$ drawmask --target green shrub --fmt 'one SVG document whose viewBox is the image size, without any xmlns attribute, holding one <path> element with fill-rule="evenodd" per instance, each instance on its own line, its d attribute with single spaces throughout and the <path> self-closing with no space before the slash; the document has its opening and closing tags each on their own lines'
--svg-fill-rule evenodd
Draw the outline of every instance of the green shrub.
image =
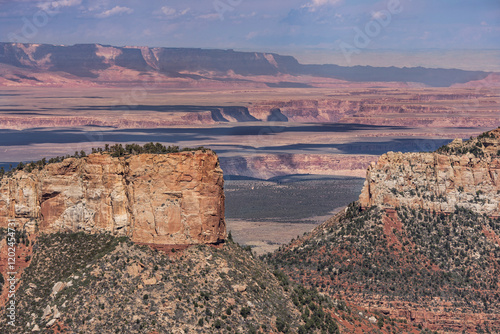
<svg viewBox="0 0 500 334">
<path fill-rule="evenodd" d="M 250 307 L 246 306 L 248 307 L 242 307 L 240 311 L 241 316 L 246 319 L 249 315 L 250 315 L 251 311 Z"/>
</svg>

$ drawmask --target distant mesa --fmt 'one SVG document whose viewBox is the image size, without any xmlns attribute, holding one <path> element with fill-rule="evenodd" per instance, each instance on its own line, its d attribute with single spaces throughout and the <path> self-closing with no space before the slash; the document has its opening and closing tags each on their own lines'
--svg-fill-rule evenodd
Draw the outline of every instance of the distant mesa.
<svg viewBox="0 0 500 334">
<path fill-rule="evenodd" d="M 248 122 L 259 121 L 258 119 L 251 115 L 248 109 L 249 108 L 237 106 L 229 106 L 227 107 L 223 107 L 219 108 L 221 116 L 227 121 L 238 122 Z M 215 116 L 214 119 L 215 121 Z"/>
<path fill-rule="evenodd" d="M 170 87 L 253 87 L 300 88 L 323 87 L 341 82 L 373 82 L 391 86 L 412 83 L 417 83 L 435 87 L 446 87 L 457 84 L 476 83 L 487 78 L 493 78 L 489 72 L 460 70 L 456 69 L 408 68 L 361 66 L 346 67 L 335 65 L 302 65 L 293 57 L 271 53 L 251 52 L 238 52 L 230 50 L 179 48 L 118 47 L 96 44 L 80 44 L 67 46 L 40 44 L 0 43 L 0 86 L 39 85 L 57 86 L 62 84 L 87 85 L 103 84 L 116 86 L 149 82 Z"/>
</svg>

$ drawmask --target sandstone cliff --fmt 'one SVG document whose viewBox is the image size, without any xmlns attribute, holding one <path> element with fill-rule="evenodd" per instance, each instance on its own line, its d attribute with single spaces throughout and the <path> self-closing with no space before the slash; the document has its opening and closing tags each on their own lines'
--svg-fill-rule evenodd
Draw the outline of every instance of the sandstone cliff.
<svg viewBox="0 0 500 334">
<path fill-rule="evenodd" d="M 500 129 L 497 129 L 465 142 L 459 139 L 433 153 L 398 153 L 390 152 L 381 156 L 377 163 L 372 163 L 368 169 L 365 184 L 360 199 L 360 204 L 366 208 L 374 205 L 384 208 L 395 208 L 401 206 L 446 212 L 453 212 L 456 206 L 462 207 L 493 216 L 500 216 L 500 150 Z"/>
<path fill-rule="evenodd" d="M 0 227 L 7 227 L 8 221 L 14 221 L 20 226 L 30 230 L 45 232 L 68 231 L 109 232 L 115 235 L 129 236 L 133 242 L 164 244 L 184 244 L 217 243 L 225 238 L 223 177 L 217 156 L 212 152 L 204 153 L 197 151 L 162 155 L 144 154 L 117 158 L 107 154 L 93 154 L 84 158 L 69 158 L 62 162 L 47 165 L 41 170 L 30 173 L 20 171 L 0 181 Z"/>
</svg>

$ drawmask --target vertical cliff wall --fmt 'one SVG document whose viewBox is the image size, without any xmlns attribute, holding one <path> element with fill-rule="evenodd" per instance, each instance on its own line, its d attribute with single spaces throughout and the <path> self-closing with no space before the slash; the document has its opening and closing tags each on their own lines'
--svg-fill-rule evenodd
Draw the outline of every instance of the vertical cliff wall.
<svg viewBox="0 0 500 334">
<path fill-rule="evenodd" d="M 143 154 L 117 158 L 106 154 L 93 154 L 84 158 L 69 158 L 62 162 L 47 165 L 42 170 L 29 173 L 22 171 L 0 181 L 0 227 L 7 227 L 8 221 L 14 221 L 25 228 L 45 232 L 68 231 L 109 232 L 115 235 L 129 236 L 133 242 L 164 244 L 186 244 L 215 243 L 225 238 L 223 177 L 217 156 L 212 152 L 196 151 L 161 155 Z"/>
<path fill-rule="evenodd" d="M 360 199 L 360 204 L 365 207 L 376 205 L 383 208 L 392 208 L 403 206 L 443 212 L 453 212 L 456 206 L 465 208 L 492 216 L 500 216 L 500 128 L 467 141 L 456 140 L 436 152 L 428 153 L 398 153 L 390 152 L 381 156 L 377 163 L 372 163 L 368 169 L 365 184 Z"/>
</svg>

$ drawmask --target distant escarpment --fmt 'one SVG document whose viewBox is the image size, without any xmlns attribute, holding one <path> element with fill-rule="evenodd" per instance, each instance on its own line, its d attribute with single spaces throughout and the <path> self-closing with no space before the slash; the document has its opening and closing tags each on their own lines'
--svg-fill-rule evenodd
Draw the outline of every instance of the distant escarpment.
<svg viewBox="0 0 500 334">
<path fill-rule="evenodd" d="M 104 153 L 91 154 L 87 157 L 66 159 L 29 172 L 19 171 L 0 180 L 0 227 L 7 227 L 9 222 L 15 222 L 20 228 L 49 233 L 61 231 L 73 232 L 82 231 L 91 233 L 108 232 L 117 236 L 129 236 L 133 242 L 160 244 L 187 244 L 216 243 L 225 239 L 223 177 L 217 156 L 212 152 L 195 151 L 166 154 L 142 154 L 117 157 Z"/>
<path fill-rule="evenodd" d="M 372 163 L 368 169 L 364 188 L 360 197 L 360 204 L 365 207 L 377 206 L 381 208 L 392 209 L 403 206 L 448 213 L 455 211 L 456 207 L 460 207 L 491 216 L 500 216 L 500 129 L 496 129 L 464 142 L 458 139 L 432 153 L 396 153 L 390 152 L 381 156 L 377 163 Z"/>
<path fill-rule="evenodd" d="M 482 80 L 488 77 L 489 72 L 450 69 L 378 67 L 364 66 L 344 67 L 336 65 L 309 65 L 301 64 L 293 57 L 271 53 L 251 52 L 237 52 L 232 50 L 181 48 L 118 47 L 96 44 L 79 44 L 70 46 L 20 43 L 0 43 L 0 64 L 3 70 L 0 74 L 0 85 L 35 85 L 65 85 L 69 84 L 86 85 L 100 83 L 105 85 L 144 82 L 180 87 L 198 87 L 209 82 L 209 86 L 215 87 L 228 86 L 301 88 L 314 86 L 335 85 L 341 81 L 350 82 L 378 82 L 393 86 L 395 82 L 405 85 L 409 82 L 416 82 L 431 86 L 442 87 Z"/>
<path fill-rule="evenodd" d="M 249 109 L 250 113 L 255 117 L 261 120 L 276 121 L 311 122 L 339 122 L 343 117 L 347 118 L 361 111 L 363 105 L 363 101 L 357 101 L 334 99 L 296 99 L 288 101 L 264 101 L 252 105 Z"/>
<path fill-rule="evenodd" d="M 278 176 L 294 174 L 342 175 L 362 177 L 368 165 L 372 162 L 376 160 L 376 156 L 368 155 L 362 155 L 350 156 L 330 154 L 292 154 L 284 153 L 282 154 L 262 154 L 232 157 L 221 157 L 220 160 L 226 175 L 238 175 L 266 179 Z"/>
</svg>

